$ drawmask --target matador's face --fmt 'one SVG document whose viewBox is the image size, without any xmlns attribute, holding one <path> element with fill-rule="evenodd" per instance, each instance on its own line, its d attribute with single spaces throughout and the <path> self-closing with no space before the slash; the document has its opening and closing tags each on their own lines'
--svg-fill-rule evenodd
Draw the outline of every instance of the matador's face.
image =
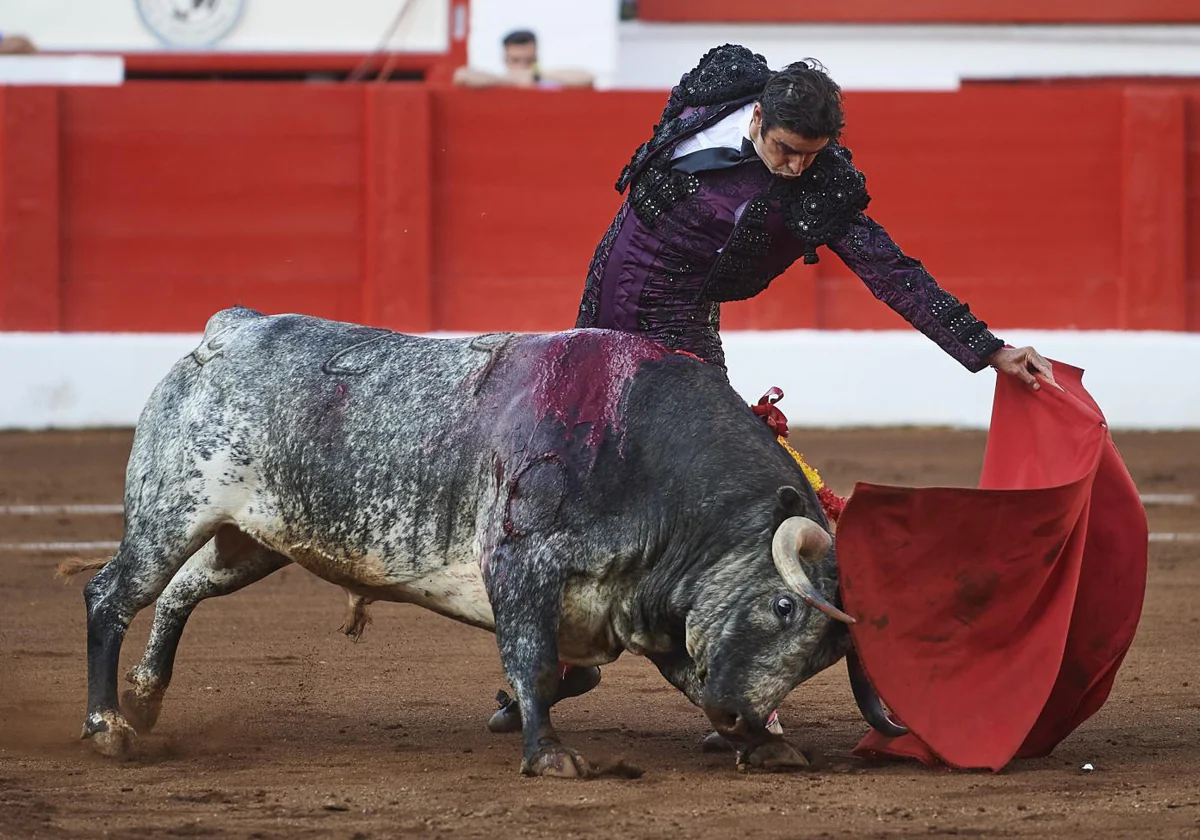
<svg viewBox="0 0 1200 840">
<path fill-rule="evenodd" d="M 762 129 L 762 107 L 756 102 L 753 110 L 750 128 L 750 137 L 761 160 L 774 175 L 785 178 L 796 178 L 811 165 L 819 151 L 826 147 L 830 141 L 826 138 L 812 139 L 789 131 L 780 126 L 773 126 L 764 133 Z"/>
</svg>

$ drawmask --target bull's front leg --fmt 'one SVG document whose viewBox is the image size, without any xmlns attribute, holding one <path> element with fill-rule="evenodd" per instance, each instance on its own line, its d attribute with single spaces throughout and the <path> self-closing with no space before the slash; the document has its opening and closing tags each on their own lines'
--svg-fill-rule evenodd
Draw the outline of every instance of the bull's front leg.
<svg viewBox="0 0 1200 840">
<path fill-rule="evenodd" d="M 524 745 L 521 774 L 566 777 L 585 777 L 589 771 L 587 762 L 578 753 L 562 744 L 550 721 L 550 709 L 559 693 L 558 633 L 563 583 L 560 565 L 553 562 L 546 548 L 503 544 L 493 551 L 485 566 L 484 578 L 494 614 L 497 643 L 503 667 L 520 705 Z"/>
</svg>

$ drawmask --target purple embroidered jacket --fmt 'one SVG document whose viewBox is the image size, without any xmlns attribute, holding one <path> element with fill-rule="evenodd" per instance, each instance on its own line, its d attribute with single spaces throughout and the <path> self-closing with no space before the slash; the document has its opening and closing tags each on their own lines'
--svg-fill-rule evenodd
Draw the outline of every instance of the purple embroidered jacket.
<svg viewBox="0 0 1200 840">
<path fill-rule="evenodd" d="M 670 348 L 689 351 L 714 364 L 725 366 L 719 336 L 720 302 L 754 297 L 797 259 L 816 263 L 815 248 L 824 244 L 849 266 L 874 294 L 971 371 L 985 368 L 987 358 L 1004 344 L 953 295 L 941 288 L 918 261 L 906 256 L 881 226 L 862 212 L 869 200 L 862 175 L 853 167 L 848 149 L 831 144 L 799 179 L 773 177 L 758 159 L 689 173 L 673 165 L 672 150 L 683 139 L 754 100 L 770 73 L 764 60 L 741 47 L 727 45 L 711 51 L 675 88 L 653 137 L 640 148 L 618 182 L 617 190 L 633 187 L 593 256 L 576 325 L 640 333 Z"/>
</svg>

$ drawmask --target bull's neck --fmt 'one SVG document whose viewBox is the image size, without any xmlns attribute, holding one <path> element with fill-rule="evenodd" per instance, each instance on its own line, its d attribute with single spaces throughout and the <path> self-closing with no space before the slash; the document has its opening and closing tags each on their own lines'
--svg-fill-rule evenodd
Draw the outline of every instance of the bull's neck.
<svg viewBox="0 0 1200 840">
<path fill-rule="evenodd" d="M 659 622 L 672 628 L 672 635 L 682 644 L 689 628 L 707 626 L 717 619 L 725 604 L 737 596 L 740 586 L 753 572 L 763 547 L 749 539 L 742 545 L 726 546 L 723 550 L 705 549 L 693 539 L 683 538 L 666 552 L 659 562 L 653 565 L 639 591 L 643 610 L 658 617 Z"/>
</svg>

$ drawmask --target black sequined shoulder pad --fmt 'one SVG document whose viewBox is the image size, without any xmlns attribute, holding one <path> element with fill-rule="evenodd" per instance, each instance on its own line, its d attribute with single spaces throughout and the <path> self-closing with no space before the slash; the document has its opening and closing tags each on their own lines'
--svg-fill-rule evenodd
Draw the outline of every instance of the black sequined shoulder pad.
<svg viewBox="0 0 1200 840">
<path fill-rule="evenodd" d="M 653 127 L 651 138 L 640 146 L 622 172 L 615 186 L 617 192 L 624 192 L 649 158 L 687 134 L 717 120 L 735 108 L 742 107 L 759 95 L 772 73 L 764 57 L 738 45 L 727 44 L 712 49 L 702 57 L 696 67 L 684 74 L 671 92 L 658 124 Z M 686 116 L 680 116 L 689 108 L 694 109 Z"/>
<path fill-rule="evenodd" d="M 683 106 L 695 106 L 720 104 L 749 95 L 756 95 L 761 92 L 772 73 L 764 57 L 738 45 L 727 44 L 711 50 L 702 58 L 697 66 L 682 78 L 678 90 Z"/>
<path fill-rule="evenodd" d="M 845 232 L 854 218 L 866 208 L 870 200 L 865 183 L 865 176 L 854 167 L 850 150 L 837 144 L 830 144 L 818 154 L 812 165 L 798 178 L 777 183 L 788 229 L 797 238 L 811 245 L 803 260 L 810 264 L 816 262 L 815 247 L 830 242 Z"/>
</svg>

